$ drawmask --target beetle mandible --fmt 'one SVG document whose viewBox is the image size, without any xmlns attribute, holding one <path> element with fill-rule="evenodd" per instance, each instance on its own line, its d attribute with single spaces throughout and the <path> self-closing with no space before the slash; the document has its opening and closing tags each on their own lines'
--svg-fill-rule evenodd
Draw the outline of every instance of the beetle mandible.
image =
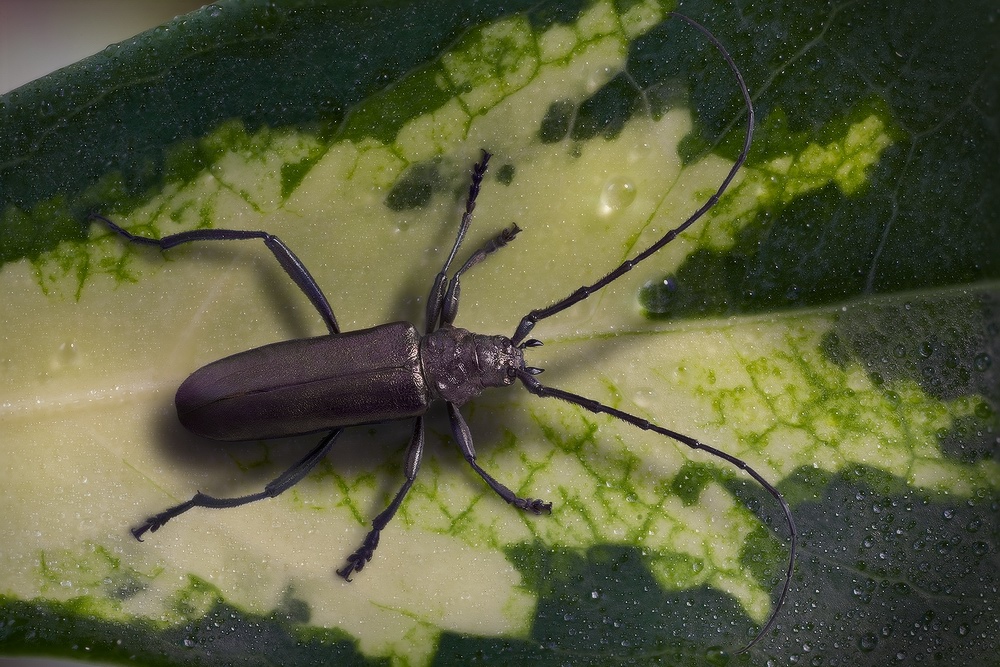
<svg viewBox="0 0 1000 667">
<path fill-rule="evenodd" d="M 541 369 L 525 365 L 524 350 L 543 344 L 527 337 L 536 323 L 571 307 L 611 283 L 672 241 L 717 202 L 747 158 L 754 128 L 754 111 L 749 91 L 734 60 L 710 31 L 687 16 L 671 13 L 702 33 L 721 54 L 735 77 L 747 109 L 747 127 L 743 149 L 715 193 L 680 225 L 591 285 L 585 285 L 547 307 L 531 311 L 521 319 L 512 337 L 480 335 L 453 325 L 458 311 L 461 275 L 509 242 L 521 231 L 514 223 L 478 249 L 449 279 L 449 271 L 471 223 L 476 201 L 491 155 L 484 149 L 481 161 L 474 166 L 464 212 L 455 241 L 429 293 L 424 334 L 407 322 L 396 322 L 342 334 L 328 300 L 305 266 L 279 238 L 262 231 L 208 229 L 183 232 L 156 239 L 135 235 L 98 213 L 90 215 L 132 243 L 167 249 L 189 242 L 261 239 L 325 321 L 329 335 L 278 342 L 227 357 L 195 371 L 180 386 L 174 399 L 180 422 L 190 431 L 215 440 L 234 441 L 272 438 L 329 431 L 309 453 L 255 494 L 232 498 L 218 498 L 198 492 L 189 500 L 150 517 L 131 532 L 139 541 L 146 532 L 155 532 L 171 519 L 195 507 L 229 508 L 276 496 L 302 480 L 325 457 L 345 427 L 414 417 L 414 427 L 406 454 L 405 481 L 388 506 L 373 521 L 372 528 L 338 574 L 348 581 L 372 559 L 381 533 L 397 511 L 416 477 L 424 449 L 424 414 L 435 400 L 445 401 L 453 435 L 466 461 L 499 496 L 519 509 L 538 514 L 551 511 L 551 503 L 518 496 L 478 465 L 470 430 L 458 408 L 489 387 L 506 387 L 519 380 L 532 395 L 561 399 L 594 413 L 602 413 L 727 461 L 747 473 L 780 504 L 790 533 L 790 552 L 783 586 L 769 618 L 743 651 L 756 644 L 772 626 L 787 595 L 795 560 L 797 534 L 790 508 L 779 491 L 743 460 L 692 438 L 591 399 L 540 383 L 536 378 Z"/>
</svg>

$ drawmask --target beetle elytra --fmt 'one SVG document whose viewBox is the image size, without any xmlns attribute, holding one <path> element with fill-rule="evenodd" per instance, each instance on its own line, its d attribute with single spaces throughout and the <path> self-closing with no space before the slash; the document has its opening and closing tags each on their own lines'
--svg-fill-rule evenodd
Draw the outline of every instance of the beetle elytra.
<svg viewBox="0 0 1000 667">
<path fill-rule="evenodd" d="M 327 455 L 338 436 L 348 426 L 411 418 L 415 420 L 404 467 L 405 481 L 386 508 L 377 516 L 362 543 L 337 573 L 348 581 L 372 559 L 382 531 L 392 519 L 415 480 L 424 450 L 424 414 L 435 400 L 445 402 L 454 437 L 466 461 L 501 498 L 520 509 L 538 514 L 551 511 L 551 502 L 520 497 L 478 465 L 470 429 L 458 408 L 489 387 L 503 387 L 519 382 L 535 396 L 557 398 L 594 413 L 603 414 L 669 438 L 733 464 L 754 479 L 780 504 L 790 534 L 790 552 L 783 586 L 769 618 L 743 651 L 754 645 L 771 628 L 788 593 L 796 554 L 796 531 L 790 508 L 778 490 L 744 461 L 692 438 L 583 396 L 542 384 L 536 377 L 542 370 L 525 364 L 525 351 L 543 343 L 528 337 L 536 323 L 573 306 L 614 281 L 672 241 L 717 202 L 747 158 L 753 135 L 754 113 L 751 97 L 738 67 L 720 42 L 704 27 L 684 15 L 672 14 L 701 32 L 722 55 L 737 80 L 747 111 L 747 129 L 742 151 L 715 193 L 681 224 L 595 282 L 584 286 L 546 307 L 531 311 L 521 319 L 511 337 L 482 335 L 454 326 L 459 304 L 460 280 L 465 272 L 513 240 L 521 230 L 512 224 L 478 249 L 449 277 L 449 272 L 469 227 L 491 154 L 483 150 L 482 160 L 474 166 L 465 208 L 454 243 L 430 290 L 423 333 L 408 322 L 394 322 L 359 331 L 341 332 L 329 302 L 305 266 L 281 240 L 267 232 L 214 229 L 187 231 L 156 239 L 135 235 L 98 213 L 90 216 L 131 242 L 165 250 L 188 242 L 260 239 L 319 313 L 330 333 L 314 338 L 283 341 L 226 357 L 193 372 L 176 391 L 175 403 L 180 421 L 191 432 L 218 440 L 253 440 L 327 431 L 318 444 L 304 457 L 256 493 L 236 498 L 218 498 L 198 492 L 189 500 L 152 516 L 131 532 L 138 539 L 194 507 L 229 508 L 276 496 L 300 481 Z"/>
</svg>

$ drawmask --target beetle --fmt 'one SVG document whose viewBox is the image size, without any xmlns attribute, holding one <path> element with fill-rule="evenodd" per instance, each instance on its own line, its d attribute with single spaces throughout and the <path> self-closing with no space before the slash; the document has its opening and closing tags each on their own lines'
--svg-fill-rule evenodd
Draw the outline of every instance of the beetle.
<svg viewBox="0 0 1000 667">
<path fill-rule="evenodd" d="M 182 232 L 157 239 L 135 235 L 97 212 L 89 216 L 133 243 L 166 250 L 190 242 L 260 239 L 321 316 L 329 332 L 323 336 L 277 342 L 226 357 L 196 370 L 177 388 L 175 404 L 180 422 L 193 433 L 224 442 L 264 439 L 327 431 L 326 435 L 304 457 L 256 493 L 234 498 L 218 498 L 198 492 L 189 500 L 151 516 L 131 531 L 137 540 L 194 507 L 230 508 L 277 496 L 304 478 L 327 454 L 345 427 L 402 419 L 415 419 L 404 466 L 405 481 L 386 508 L 374 518 L 371 529 L 337 574 L 348 581 L 372 559 L 382 531 L 392 519 L 415 480 L 424 450 L 424 415 L 434 401 L 444 401 L 455 440 L 468 464 L 506 502 L 534 514 L 551 512 L 551 502 L 520 497 L 477 464 L 471 432 L 459 408 L 486 389 L 520 383 L 533 395 L 560 399 L 596 414 L 605 414 L 644 430 L 654 432 L 733 464 L 760 484 L 780 505 L 789 530 L 790 548 L 784 582 L 769 619 L 742 651 L 749 649 L 771 628 L 787 596 L 795 561 L 797 533 L 791 511 L 781 493 L 745 461 L 700 441 L 586 397 L 540 383 L 536 376 L 543 370 L 525 364 L 525 351 L 543 343 L 528 336 L 536 324 L 588 298 L 661 249 L 704 215 L 719 200 L 748 156 L 754 128 L 754 109 L 746 83 L 732 57 L 710 31 L 687 16 L 671 13 L 702 33 L 722 55 L 736 79 L 747 110 L 746 136 L 741 152 L 715 193 L 681 224 L 600 279 L 543 308 L 530 311 L 520 321 L 511 337 L 477 334 L 454 325 L 458 311 L 461 277 L 471 268 L 512 241 L 521 230 L 516 224 L 506 228 L 477 250 L 449 277 L 449 272 L 469 227 L 491 155 L 483 149 L 481 161 L 474 165 L 465 207 L 454 243 L 432 285 L 427 302 L 424 333 L 408 322 L 398 322 L 342 333 L 329 302 L 308 269 L 282 240 L 264 231 L 205 229 Z"/>
</svg>

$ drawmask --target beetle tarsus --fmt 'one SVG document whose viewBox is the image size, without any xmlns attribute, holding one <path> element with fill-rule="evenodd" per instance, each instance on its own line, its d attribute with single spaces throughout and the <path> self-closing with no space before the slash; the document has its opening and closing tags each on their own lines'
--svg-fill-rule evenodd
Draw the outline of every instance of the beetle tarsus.
<svg viewBox="0 0 1000 667">
<path fill-rule="evenodd" d="M 371 560 L 378 545 L 381 531 L 378 529 L 373 529 L 366 536 L 361 547 L 349 556 L 347 558 L 348 564 L 335 572 L 346 581 L 351 582 L 351 575 L 356 572 L 360 572 L 364 568 L 365 564 Z"/>
<path fill-rule="evenodd" d="M 529 511 L 537 515 L 541 515 L 542 513 L 551 514 L 552 503 L 544 501 L 540 499 L 524 498 L 517 498 L 511 503 L 516 507 L 525 511 Z"/>
<path fill-rule="evenodd" d="M 148 531 L 154 530 L 150 521 L 148 521 L 139 527 L 131 529 L 130 531 L 136 540 L 140 542 L 143 542 L 142 536 Z"/>
<path fill-rule="evenodd" d="M 142 525 L 130 531 L 137 540 L 142 542 L 142 536 L 147 532 L 155 532 L 164 525 L 171 519 L 183 513 L 196 506 L 213 506 L 209 504 L 206 504 L 205 500 L 217 502 L 217 500 L 203 494 L 199 490 L 191 500 L 169 508 L 157 514 L 146 519 Z"/>
<path fill-rule="evenodd" d="M 139 527 L 131 529 L 131 532 L 137 541 L 143 542 L 142 536 L 147 532 L 155 532 L 165 524 L 173 515 L 164 517 L 162 514 L 145 519 L 147 520 Z"/>
</svg>

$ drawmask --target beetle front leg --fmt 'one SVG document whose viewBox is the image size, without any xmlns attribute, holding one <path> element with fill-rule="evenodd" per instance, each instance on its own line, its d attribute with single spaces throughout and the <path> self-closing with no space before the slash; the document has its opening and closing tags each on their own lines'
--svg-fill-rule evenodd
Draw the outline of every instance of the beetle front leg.
<svg viewBox="0 0 1000 667">
<path fill-rule="evenodd" d="M 304 457 L 276 478 L 267 484 L 262 492 L 234 498 L 217 498 L 198 492 L 188 501 L 169 508 L 147 519 L 141 526 L 131 529 L 133 536 L 140 542 L 146 531 L 155 532 L 171 519 L 195 507 L 222 509 L 236 507 L 260 500 L 274 497 L 301 481 L 328 453 L 334 442 L 343 429 L 336 429 L 330 433 L 312 450 Z"/>
<path fill-rule="evenodd" d="M 407 450 L 407 459 L 405 467 L 406 480 L 387 508 L 380 513 L 373 521 L 373 528 L 366 536 L 361 546 L 347 558 L 348 564 L 335 572 L 347 581 L 352 581 L 350 577 L 353 573 L 361 571 L 367 562 L 371 560 L 379 542 L 381 532 L 392 519 L 415 480 L 423 454 L 425 442 L 423 420 L 421 416 L 416 418 L 413 434 Z"/>
<path fill-rule="evenodd" d="M 551 513 L 552 503 L 537 499 L 519 497 L 514 492 L 487 473 L 477 462 L 470 429 L 458 409 L 453 403 L 449 402 L 447 406 L 453 433 L 466 460 L 470 465 L 497 494 L 507 502 L 520 509 L 537 514 L 544 512 Z"/>
<path fill-rule="evenodd" d="M 463 274 L 488 256 L 509 243 L 521 230 L 515 223 L 510 228 L 506 228 L 473 253 L 462 267 L 455 273 L 450 282 L 442 303 L 441 324 L 453 324 L 457 316 L 460 292 L 460 279 Z"/>
</svg>

